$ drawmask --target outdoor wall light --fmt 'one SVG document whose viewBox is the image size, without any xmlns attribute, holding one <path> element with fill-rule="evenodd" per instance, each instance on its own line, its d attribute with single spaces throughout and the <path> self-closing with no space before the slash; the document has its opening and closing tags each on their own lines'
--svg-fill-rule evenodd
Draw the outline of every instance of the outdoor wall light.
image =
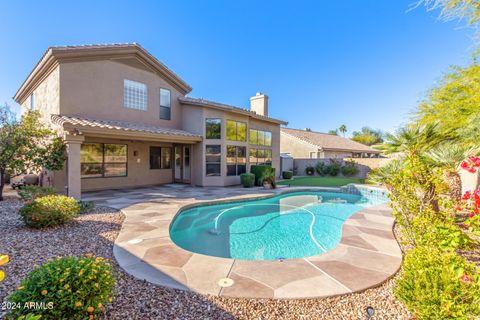
<svg viewBox="0 0 480 320">
<path fill-rule="evenodd" d="M 133 154 L 136 158 L 138 155 L 138 151 L 135 150 L 133 153 Z"/>
</svg>

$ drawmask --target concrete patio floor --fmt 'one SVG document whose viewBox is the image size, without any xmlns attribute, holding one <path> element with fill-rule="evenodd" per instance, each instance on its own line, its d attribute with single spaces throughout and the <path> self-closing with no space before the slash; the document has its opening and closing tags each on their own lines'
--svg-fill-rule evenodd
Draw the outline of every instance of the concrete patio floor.
<svg viewBox="0 0 480 320">
<path fill-rule="evenodd" d="M 190 252 L 178 247 L 169 237 L 169 226 L 176 213 L 184 206 L 205 202 L 214 202 L 220 200 L 234 200 L 266 196 L 296 190 L 320 190 L 315 188 L 284 188 L 273 190 L 264 190 L 259 188 L 249 189 L 234 187 L 204 188 L 173 184 L 155 187 L 93 192 L 83 194 L 83 199 L 93 201 L 98 205 L 107 206 L 122 210 L 126 216 L 122 229 L 114 244 L 114 254 L 121 267 L 127 272 L 138 278 L 160 285 L 206 294 L 233 297 L 262 298 L 304 298 L 323 297 L 360 291 L 380 284 L 397 272 L 400 266 L 402 258 L 400 249 L 393 235 L 392 228 L 394 220 L 387 204 L 366 208 L 354 214 L 343 224 L 341 243 L 326 253 L 311 257 L 278 261 L 261 261 L 239 260 L 214 257 Z"/>
</svg>

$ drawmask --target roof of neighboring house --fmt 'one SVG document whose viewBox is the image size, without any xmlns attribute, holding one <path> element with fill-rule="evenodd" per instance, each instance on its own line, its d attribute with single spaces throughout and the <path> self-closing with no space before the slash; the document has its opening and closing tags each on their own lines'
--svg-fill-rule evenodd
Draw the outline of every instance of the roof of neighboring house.
<svg viewBox="0 0 480 320">
<path fill-rule="evenodd" d="M 367 153 L 381 153 L 381 151 L 374 149 L 370 147 L 351 140 L 337 135 L 297 129 L 281 128 L 281 133 L 289 135 L 315 146 L 323 150 L 332 151 L 364 152 Z"/>
<path fill-rule="evenodd" d="M 127 59 L 136 59 L 142 67 L 157 73 L 161 75 L 181 92 L 185 94 L 193 90 L 187 83 L 137 43 L 127 43 L 125 44 L 95 44 L 87 45 L 57 46 L 49 47 L 28 76 L 15 95 L 14 100 L 20 103 L 36 88 L 37 84 L 41 81 L 57 66 L 59 62 L 70 62 L 86 60 L 113 60 L 124 61 Z"/>
<path fill-rule="evenodd" d="M 212 101 L 200 98 L 184 97 L 179 97 L 178 100 L 182 103 L 190 105 L 206 107 L 227 111 L 249 116 L 258 119 L 267 121 L 272 122 L 283 125 L 287 125 L 289 123 L 282 120 L 265 116 L 260 115 L 256 113 L 245 108 L 230 105 Z"/>
<path fill-rule="evenodd" d="M 52 122 L 63 127 L 67 125 L 74 127 L 78 127 L 78 129 L 88 128 L 101 129 L 108 129 L 120 132 L 135 132 L 151 134 L 155 134 L 172 137 L 188 138 L 197 141 L 201 141 L 202 137 L 198 135 L 182 130 L 175 129 L 156 126 L 133 123 L 121 121 L 109 120 L 104 120 L 81 117 L 61 115 L 51 115 Z"/>
</svg>

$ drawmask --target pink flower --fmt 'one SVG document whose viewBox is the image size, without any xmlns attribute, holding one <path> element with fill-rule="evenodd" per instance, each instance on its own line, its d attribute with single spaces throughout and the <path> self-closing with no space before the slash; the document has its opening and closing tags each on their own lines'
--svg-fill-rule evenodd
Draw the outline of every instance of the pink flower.
<svg viewBox="0 0 480 320">
<path fill-rule="evenodd" d="M 467 216 L 470 218 L 474 217 L 476 215 L 474 214 L 476 213 L 472 212 Z"/>
<path fill-rule="evenodd" d="M 465 192 L 462 197 L 462 200 L 468 200 L 470 199 L 472 194 L 471 191 L 469 191 L 469 190 Z"/>
</svg>

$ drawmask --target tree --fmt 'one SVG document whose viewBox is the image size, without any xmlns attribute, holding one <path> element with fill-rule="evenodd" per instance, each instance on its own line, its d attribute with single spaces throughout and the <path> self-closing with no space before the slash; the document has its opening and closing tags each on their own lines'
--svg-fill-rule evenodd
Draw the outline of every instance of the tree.
<svg viewBox="0 0 480 320">
<path fill-rule="evenodd" d="M 445 75 L 438 86 L 432 89 L 428 97 L 419 105 L 415 119 L 418 124 L 423 125 L 430 123 L 437 123 L 438 129 L 442 134 L 450 135 L 462 144 L 468 145 L 472 143 L 478 143 L 480 122 L 480 64 L 475 63 L 465 68 L 455 67 L 451 73 Z"/>
<path fill-rule="evenodd" d="M 351 140 L 364 144 L 369 146 L 381 143 L 383 142 L 383 132 L 380 130 L 375 130 L 368 127 L 363 127 L 360 132 L 356 131 L 353 132 Z"/>
<path fill-rule="evenodd" d="M 43 168 L 49 170 L 62 170 L 66 158 L 65 153 L 66 147 L 61 138 L 55 137 L 55 132 L 48 128 L 40 122 L 40 114 L 37 112 L 29 112 L 23 115 L 19 121 L 16 120 L 7 105 L 0 107 L 0 201 L 3 201 L 3 189 L 5 182 L 5 174 L 8 173 L 13 176 L 29 172 L 38 172 Z"/>
<path fill-rule="evenodd" d="M 473 25 L 477 24 L 480 20 L 480 2 L 477 0 L 422 0 L 418 2 L 418 6 L 423 3 L 427 8 L 429 10 L 441 9 L 441 16 L 444 20 L 463 19 L 468 19 L 468 24 Z"/>
<path fill-rule="evenodd" d="M 347 132 L 347 128 L 345 124 L 342 124 L 339 128 L 338 130 L 342 133 L 345 138 L 345 133 Z"/>
<path fill-rule="evenodd" d="M 338 130 L 336 129 L 332 130 L 330 130 L 329 129 L 328 134 L 334 135 L 338 135 Z"/>
</svg>

